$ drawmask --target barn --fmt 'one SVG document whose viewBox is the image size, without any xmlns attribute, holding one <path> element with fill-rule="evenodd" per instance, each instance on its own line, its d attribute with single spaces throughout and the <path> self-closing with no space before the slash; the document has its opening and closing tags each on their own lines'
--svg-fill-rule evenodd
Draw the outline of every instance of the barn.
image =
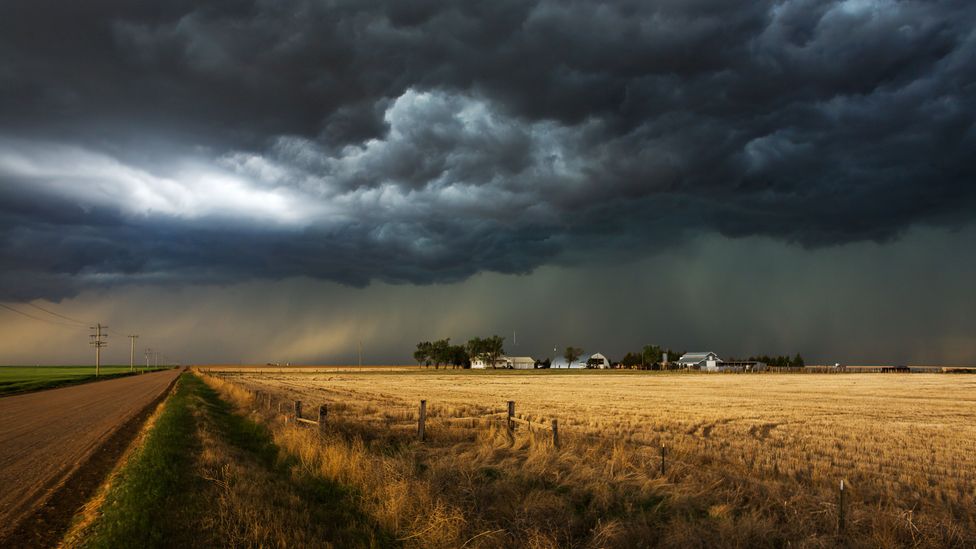
<svg viewBox="0 0 976 549">
<path fill-rule="evenodd" d="M 608 369 L 611 367 L 611 363 L 607 357 L 600 353 L 594 353 L 587 358 L 585 362 L 587 368 L 591 368 Z"/>
</svg>

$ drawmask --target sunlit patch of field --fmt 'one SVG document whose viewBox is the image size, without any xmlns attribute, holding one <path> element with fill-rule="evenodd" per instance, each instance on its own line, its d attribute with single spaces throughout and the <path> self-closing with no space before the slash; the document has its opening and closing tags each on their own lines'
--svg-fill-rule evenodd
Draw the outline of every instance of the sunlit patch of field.
<svg viewBox="0 0 976 549">
<path fill-rule="evenodd" d="M 378 458 L 407 491 L 393 507 L 406 517 L 415 493 L 453 518 L 436 527 L 444 534 L 435 540 L 428 533 L 408 539 L 430 544 L 570 546 L 619 545 L 760 544 L 826 547 L 837 545 L 837 485 L 842 478 L 849 484 L 845 542 L 857 546 L 973 546 L 976 538 L 976 381 L 968 376 L 856 374 L 840 375 L 702 375 L 623 372 L 423 372 L 408 373 L 220 374 L 236 386 L 272 393 L 277 401 L 303 400 L 308 416 L 321 402 L 329 405 L 332 449 L 349 447 L 358 468 Z M 503 411 L 508 400 L 515 400 L 517 416 L 541 424 L 537 429 L 520 428 L 512 441 L 498 421 L 448 421 L 452 417 L 480 416 Z M 344 469 L 333 459 L 321 473 L 374 491 L 376 514 L 392 495 L 383 495 L 382 483 Z M 424 446 L 414 441 L 419 400 L 427 399 L 430 439 Z M 558 417 L 563 444 L 554 449 L 544 424 Z M 423 517 L 409 527 L 388 525 L 406 537 L 422 531 Z M 668 453 L 666 474 L 659 471 L 662 443 Z M 293 437 L 309 435 L 290 429 L 293 451 L 303 451 Z"/>
</svg>

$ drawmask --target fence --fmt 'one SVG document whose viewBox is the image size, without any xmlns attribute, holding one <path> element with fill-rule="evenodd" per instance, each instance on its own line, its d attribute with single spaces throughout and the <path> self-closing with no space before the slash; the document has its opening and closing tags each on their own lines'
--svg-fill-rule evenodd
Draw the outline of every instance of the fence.
<svg viewBox="0 0 976 549">
<path fill-rule="evenodd" d="M 538 430 L 547 432 L 553 446 L 557 449 L 561 448 L 560 433 L 558 419 L 553 417 L 548 423 L 527 420 L 516 415 L 516 401 L 507 401 L 503 411 L 471 416 L 456 416 L 436 418 L 445 425 L 459 422 L 476 422 L 499 423 L 503 421 L 508 436 L 514 440 L 518 425 L 525 426 L 531 432 Z M 317 420 L 303 417 L 303 402 L 299 400 L 278 400 L 277 405 L 277 417 L 284 422 L 291 422 L 297 426 L 314 426 L 321 433 L 325 433 L 329 430 L 328 413 L 328 403 L 323 403 L 318 406 Z M 660 474 L 663 478 L 676 464 L 690 469 L 696 466 L 673 456 L 665 443 L 661 442 L 653 448 L 659 452 L 659 463 L 654 464 L 659 467 Z M 416 439 L 423 443 L 428 441 L 428 400 L 421 399 L 417 408 L 416 421 Z M 847 500 L 845 480 L 840 480 L 837 504 L 837 536 L 845 536 Z M 276 406 L 273 393 L 259 390 L 252 390 L 237 385 L 253 397 L 255 406 L 272 412 Z M 593 439 L 607 440 L 609 437 L 589 433 L 577 432 L 574 436 Z M 634 443 L 641 446 L 652 446 L 649 444 Z"/>
</svg>

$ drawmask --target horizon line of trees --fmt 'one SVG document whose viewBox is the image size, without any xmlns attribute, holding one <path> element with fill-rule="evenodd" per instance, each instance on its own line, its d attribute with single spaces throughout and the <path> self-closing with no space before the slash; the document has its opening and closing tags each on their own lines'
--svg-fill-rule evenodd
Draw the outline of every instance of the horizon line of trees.
<svg viewBox="0 0 976 549">
<path fill-rule="evenodd" d="M 417 344 L 413 356 L 414 360 L 426 367 L 434 366 L 436 370 L 441 366 L 457 368 L 470 368 L 472 360 L 481 360 L 495 368 L 499 359 L 504 353 L 504 336 L 494 335 L 486 338 L 476 337 L 471 339 L 464 345 L 452 345 L 449 338 L 433 341 L 424 341 Z"/>
</svg>

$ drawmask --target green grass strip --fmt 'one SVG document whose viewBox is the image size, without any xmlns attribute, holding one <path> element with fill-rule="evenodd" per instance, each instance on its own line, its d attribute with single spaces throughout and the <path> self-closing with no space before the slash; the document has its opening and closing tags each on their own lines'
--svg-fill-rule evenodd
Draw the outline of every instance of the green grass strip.
<svg viewBox="0 0 976 549">
<path fill-rule="evenodd" d="M 199 444 L 196 438 L 196 427 L 190 401 L 193 393 L 204 385 L 195 375 L 182 374 L 176 388 L 142 446 L 123 468 L 113 484 L 85 546 L 98 548 L 195 546 L 192 516 L 202 505 L 195 495 L 200 493 L 200 479 L 194 477 L 192 464 Z"/>
</svg>

